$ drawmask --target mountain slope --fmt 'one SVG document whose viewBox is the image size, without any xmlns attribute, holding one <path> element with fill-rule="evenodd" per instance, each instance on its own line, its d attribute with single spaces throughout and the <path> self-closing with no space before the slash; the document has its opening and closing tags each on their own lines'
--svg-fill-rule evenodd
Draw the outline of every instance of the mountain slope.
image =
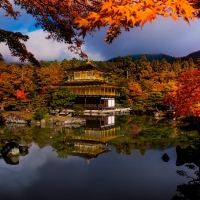
<svg viewBox="0 0 200 200">
<path fill-rule="evenodd" d="M 131 55 L 132 59 L 132 61 L 135 61 L 140 59 L 142 55 L 144 55 L 148 58 L 146 59 L 151 62 L 153 60 L 157 60 L 161 61 L 164 58 L 167 62 L 172 63 L 179 57 L 175 57 L 165 54 L 160 53 L 162 54 L 135 54 Z M 183 60 L 189 60 L 187 59 L 192 58 L 195 64 L 196 62 L 197 64 L 197 59 L 200 58 L 200 51 L 196 51 L 196 52 L 191 53 L 186 56 L 182 57 L 180 57 L 182 61 Z M 118 58 L 116 57 L 114 58 L 107 60 L 111 62 L 116 60 Z"/>
<path fill-rule="evenodd" d="M 187 59 L 192 58 L 194 63 L 197 63 L 197 59 L 200 58 L 200 50 L 195 52 L 194 52 L 187 55 L 188 56 L 181 57 L 181 60 L 189 60 Z"/>
</svg>

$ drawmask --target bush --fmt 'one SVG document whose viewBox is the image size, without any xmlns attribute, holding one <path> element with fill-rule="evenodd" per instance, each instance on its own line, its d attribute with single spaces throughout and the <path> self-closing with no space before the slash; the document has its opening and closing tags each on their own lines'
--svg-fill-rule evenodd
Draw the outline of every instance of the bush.
<svg viewBox="0 0 200 200">
<path fill-rule="evenodd" d="M 33 115 L 33 119 L 36 120 L 40 120 L 44 118 L 45 114 L 49 113 L 48 112 L 48 109 L 43 107 L 42 108 L 40 107 L 36 109 L 35 110 L 35 111 Z"/>
<path fill-rule="evenodd" d="M 77 115 L 83 115 L 83 114 L 85 110 L 85 108 L 81 106 L 73 106 L 74 112 L 75 110 L 74 114 Z"/>
</svg>

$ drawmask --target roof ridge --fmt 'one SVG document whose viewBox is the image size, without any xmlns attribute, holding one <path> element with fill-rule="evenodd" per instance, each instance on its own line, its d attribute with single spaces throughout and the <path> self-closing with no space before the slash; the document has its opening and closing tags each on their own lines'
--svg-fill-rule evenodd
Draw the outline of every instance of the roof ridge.
<svg viewBox="0 0 200 200">
<path fill-rule="evenodd" d="M 103 69 L 102 69 L 98 66 L 95 64 L 90 63 L 86 63 L 86 64 L 81 65 L 77 67 L 72 68 L 65 71 L 87 71 L 95 69 L 98 71 L 105 72 L 106 74 L 107 71 Z"/>
</svg>

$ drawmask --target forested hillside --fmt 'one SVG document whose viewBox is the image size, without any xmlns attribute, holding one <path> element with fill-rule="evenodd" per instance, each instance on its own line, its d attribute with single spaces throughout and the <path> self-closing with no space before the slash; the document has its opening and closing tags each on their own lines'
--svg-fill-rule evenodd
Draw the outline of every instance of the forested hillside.
<svg viewBox="0 0 200 200">
<path fill-rule="evenodd" d="M 172 64 L 177 58 L 175 57 L 160 53 L 161 54 L 135 54 L 131 55 L 132 59 L 132 61 L 135 61 L 140 59 L 142 55 L 145 55 L 148 61 L 153 62 L 151 61 L 156 60 L 161 61 L 163 58 L 168 62 Z M 118 58 L 117 57 L 115 58 L 113 58 L 107 61 L 111 62 L 109 61 L 114 61 Z"/>
<path fill-rule="evenodd" d="M 143 55 L 145 55 L 148 61 L 153 62 L 151 61 L 156 60 L 160 61 L 164 58 L 165 60 L 171 64 L 176 60 L 179 58 L 177 57 L 172 56 L 165 54 L 161 53 L 159 54 L 145 54 Z M 187 61 L 190 58 L 192 58 L 194 63 L 196 64 L 198 62 L 198 58 L 200 58 L 200 51 L 196 51 L 191 53 L 186 56 L 180 57 L 180 58 L 182 61 L 185 60 Z M 132 56 L 131 54 L 132 60 L 133 61 L 135 61 L 140 59 L 140 58 L 143 54 L 137 54 L 133 54 Z M 110 61 L 108 62 L 113 61 L 114 61 L 118 58 L 116 57 L 114 58 L 113 58 L 107 61 Z"/>
<path fill-rule="evenodd" d="M 145 55 L 142 55 L 138 60 L 132 61 L 132 56 L 120 57 L 120 56 L 114 61 L 110 62 L 96 61 L 92 61 L 93 64 L 112 73 L 105 74 L 105 77 L 109 83 L 119 85 L 118 89 L 121 95 L 117 100 L 116 106 L 131 107 L 135 110 L 142 111 L 146 111 L 155 109 L 155 107 L 162 109 L 164 106 L 162 102 L 164 96 L 168 93 L 173 91 L 177 88 L 176 81 L 181 72 L 185 71 L 189 71 L 199 67 L 199 65 L 195 65 L 192 58 L 189 58 L 186 62 L 185 60 L 177 59 L 171 64 L 164 59 L 160 61 L 157 60 L 149 61 Z M 2 109 L 11 110 L 19 110 L 24 109 L 29 106 L 30 109 L 34 109 L 39 106 L 47 106 L 47 96 L 44 95 L 49 85 L 52 84 L 59 83 L 67 81 L 70 75 L 65 70 L 79 66 L 87 62 L 73 58 L 70 60 L 64 60 L 60 62 L 56 61 L 52 61 L 48 62 L 44 61 L 40 61 L 41 67 L 37 67 L 30 64 L 25 64 L 21 66 L 17 64 L 8 64 L 0 61 L 0 101 Z"/>
</svg>

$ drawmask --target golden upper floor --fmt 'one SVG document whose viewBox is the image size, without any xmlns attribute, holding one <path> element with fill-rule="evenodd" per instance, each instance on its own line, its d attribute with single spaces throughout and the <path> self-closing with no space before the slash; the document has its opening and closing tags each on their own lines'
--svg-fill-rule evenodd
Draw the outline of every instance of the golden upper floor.
<svg viewBox="0 0 200 200">
<path fill-rule="evenodd" d="M 70 70 L 67 70 L 68 74 L 68 81 L 76 81 L 91 80 L 106 81 L 105 74 L 107 74 L 109 73 L 102 70 L 101 70 L 89 63 L 84 65 L 83 65 Z"/>
</svg>

